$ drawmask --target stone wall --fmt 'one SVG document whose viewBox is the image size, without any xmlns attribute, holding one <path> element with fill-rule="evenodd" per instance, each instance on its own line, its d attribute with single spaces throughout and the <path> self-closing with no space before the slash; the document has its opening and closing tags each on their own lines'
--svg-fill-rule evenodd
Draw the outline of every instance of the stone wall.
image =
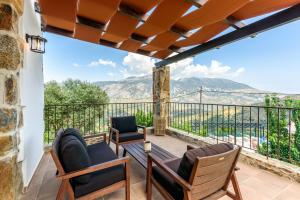
<svg viewBox="0 0 300 200">
<path fill-rule="evenodd" d="M 167 102 L 171 101 L 170 100 L 170 70 L 169 66 L 165 66 L 163 67 L 157 68 L 153 68 L 153 99 L 154 105 L 153 112 L 154 110 L 153 117 L 153 121 L 154 131 L 155 135 L 165 135 L 165 131 L 167 126 L 168 121 L 168 106 Z"/>
<path fill-rule="evenodd" d="M 248 165 L 250 165 L 258 168 L 263 169 L 278 175 L 300 183 L 300 168 L 294 165 L 275 159 L 269 158 L 267 159 L 266 157 L 254 152 L 249 150 L 243 149 L 239 158 L 239 162 L 242 162 Z M 171 136 L 192 144 L 194 144 L 200 147 L 204 147 L 208 145 L 215 144 L 217 143 L 217 141 L 211 138 L 204 137 L 191 134 L 189 134 L 186 132 L 172 128 L 168 128 L 166 131 L 167 134 Z"/>
<path fill-rule="evenodd" d="M 22 187 L 22 182 L 20 165 L 17 161 L 17 157 L 19 140 L 19 130 L 22 123 L 21 116 L 22 116 L 21 112 L 19 92 L 19 87 L 20 81 L 19 72 L 23 62 L 23 40 L 19 33 L 19 18 L 22 14 L 23 6 L 23 0 L 0 0 L 0 175 L 1 179 L 0 184 L 0 199 L 4 199 L 8 200 L 13 199 L 17 199 Z"/>
</svg>

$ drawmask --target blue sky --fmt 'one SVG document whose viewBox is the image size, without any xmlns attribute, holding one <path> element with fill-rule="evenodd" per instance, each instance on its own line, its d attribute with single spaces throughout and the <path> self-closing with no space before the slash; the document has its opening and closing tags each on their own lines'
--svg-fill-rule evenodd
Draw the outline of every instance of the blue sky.
<svg viewBox="0 0 300 200">
<path fill-rule="evenodd" d="M 201 77 L 209 77 L 226 78 L 248 84 L 253 87 L 264 90 L 289 93 L 300 93 L 300 20 L 258 35 L 256 38 L 248 38 L 225 46 L 220 49 L 207 52 L 181 62 L 171 67 L 173 78 L 183 78 L 192 76 Z M 132 76 L 146 75 L 151 73 L 151 68 L 155 60 L 150 58 L 133 54 L 128 54 L 127 52 L 81 41 L 47 33 L 44 35 L 48 40 L 44 57 L 44 75 L 45 81 L 53 80 L 62 81 L 68 78 L 80 79 L 90 81 L 100 81 L 117 80 Z"/>
</svg>

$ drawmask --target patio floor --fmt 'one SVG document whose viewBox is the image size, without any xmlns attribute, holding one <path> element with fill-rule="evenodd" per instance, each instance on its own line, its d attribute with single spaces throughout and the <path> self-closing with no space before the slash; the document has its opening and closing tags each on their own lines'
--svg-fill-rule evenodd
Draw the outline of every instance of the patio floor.
<svg viewBox="0 0 300 200">
<path fill-rule="evenodd" d="M 238 180 L 240 185 L 243 197 L 246 200 L 261 200 L 265 199 L 284 200 L 300 200 L 300 184 L 278 176 L 267 171 L 255 168 L 238 162 L 240 169 L 237 173 Z M 26 193 L 21 198 L 21 200 L 50 200 L 55 199 L 58 189 L 60 183 L 55 177 L 56 168 L 50 155 L 48 153 L 43 156 L 42 160 Z M 145 169 L 141 166 L 133 159 L 131 159 L 131 169 L 131 200 L 141 200 L 146 199 L 145 190 L 145 181 L 146 173 Z M 159 137 L 148 135 L 148 139 L 179 157 L 185 152 L 187 143 L 175 138 L 169 136 Z M 102 199 L 109 200 L 116 200 L 125 198 L 123 189 L 103 197 Z M 157 200 L 163 199 L 158 192 L 154 188 L 152 199 Z M 221 200 L 230 199 L 224 196 Z M 122 150 L 120 154 L 121 156 Z"/>
</svg>

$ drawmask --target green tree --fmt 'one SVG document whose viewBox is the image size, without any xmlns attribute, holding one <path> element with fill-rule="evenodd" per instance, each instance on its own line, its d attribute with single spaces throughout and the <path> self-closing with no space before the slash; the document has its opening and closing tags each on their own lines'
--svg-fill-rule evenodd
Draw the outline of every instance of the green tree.
<svg viewBox="0 0 300 200">
<path fill-rule="evenodd" d="M 62 88 L 56 81 L 53 81 L 46 83 L 45 87 L 44 96 L 45 105 L 57 104 L 61 104 L 65 102 L 65 96 L 63 92 Z"/>
<path fill-rule="evenodd" d="M 292 119 L 295 124 L 296 132 L 295 131 L 295 136 L 294 136 L 295 138 L 294 143 L 296 147 L 298 152 L 300 152 L 300 109 L 295 109 L 294 111 L 293 109 L 292 115 Z M 293 106 L 296 108 L 300 108 L 300 100 L 298 100 L 293 102 Z"/>
<path fill-rule="evenodd" d="M 69 79 L 60 84 L 54 81 L 50 82 L 45 85 L 45 125 L 46 131 L 45 138 L 46 140 L 53 139 L 56 131 L 60 128 L 72 127 L 77 128 L 84 134 L 94 132 L 95 130 L 99 130 L 99 126 L 103 126 L 108 123 L 103 120 L 104 111 L 109 101 L 107 94 L 99 87 L 93 84 L 87 82 L 83 82 L 79 80 Z"/>
<path fill-rule="evenodd" d="M 101 88 L 94 84 L 77 80 L 68 79 L 61 84 L 60 84 L 55 81 L 53 81 L 46 83 L 45 88 L 45 103 L 46 105 L 57 104 L 104 104 L 109 102 L 109 99 L 105 91 L 104 92 Z"/>
<path fill-rule="evenodd" d="M 260 144 L 259 151 L 261 154 L 270 156 L 277 157 L 284 160 L 289 160 L 290 158 L 298 164 L 299 164 L 300 160 L 300 154 L 299 156 L 300 148 L 300 128 L 299 124 L 300 120 L 300 113 L 299 109 L 286 109 L 289 108 L 299 108 L 300 106 L 299 101 L 293 100 L 289 97 L 282 100 L 275 95 L 267 95 L 265 98 L 265 105 L 268 107 L 265 109 L 268 125 L 268 145 L 266 141 Z M 289 122 L 291 121 L 295 122 L 296 130 L 295 134 L 289 133 Z"/>
<path fill-rule="evenodd" d="M 153 116 L 152 112 L 150 112 L 146 113 L 141 110 L 138 110 L 135 115 L 136 117 L 137 124 L 140 125 L 148 127 L 153 126 Z"/>
</svg>

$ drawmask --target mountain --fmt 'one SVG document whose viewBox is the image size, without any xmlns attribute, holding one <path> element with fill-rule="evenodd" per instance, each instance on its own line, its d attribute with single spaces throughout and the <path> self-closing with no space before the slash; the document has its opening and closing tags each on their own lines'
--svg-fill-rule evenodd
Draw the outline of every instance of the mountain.
<svg viewBox="0 0 300 200">
<path fill-rule="evenodd" d="M 185 78 L 177 80 L 171 80 L 171 97 L 176 97 L 171 101 L 192 102 L 199 102 L 199 90 L 202 85 L 203 93 L 202 98 L 204 103 L 242 104 L 251 104 L 263 101 L 263 95 L 244 94 L 248 92 L 262 92 L 248 85 L 230 80 L 226 79 L 214 78 L 191 78 Z M 130 77 L 122 80 L 116 81 L 99 81 L 94 83 L 99 86 L 106 91 L 110 98 L 112 102 L 119 102 L 138 101 L 136 100 L 145 101 L 152 101 L 152 76 L 145 76 L 141 77 Z M 229 91 L 235 93 L 218 93 L 221 91 Z M 241 94 L 237 92 L 244 92 Z"/>
</svg>

